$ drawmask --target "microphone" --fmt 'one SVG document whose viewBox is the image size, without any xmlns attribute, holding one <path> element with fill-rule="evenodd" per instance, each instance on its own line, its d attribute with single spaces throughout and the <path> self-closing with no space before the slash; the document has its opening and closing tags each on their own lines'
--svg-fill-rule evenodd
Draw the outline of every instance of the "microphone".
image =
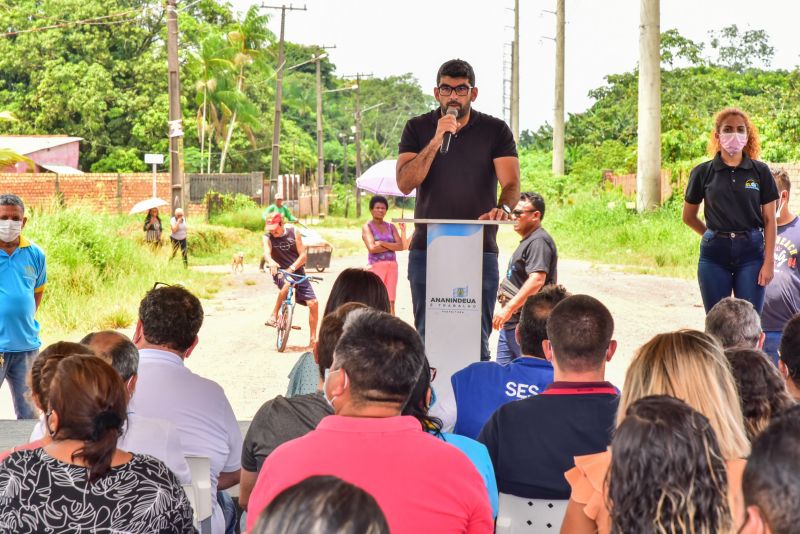
<svg viewBox="0 0 800 534">
<path fill-rule="evenodd" d="M 452 137 L 452 133 L 447 131 L 444 135 L 442 143 L 440 148 L 440 152 L 443 156 L 448 153 L 450 144 Z M 451 115 L 457 118 L 459 113 L 457 109 L 451 107 L 447 109 L 446 115 Z"/>
</svg>

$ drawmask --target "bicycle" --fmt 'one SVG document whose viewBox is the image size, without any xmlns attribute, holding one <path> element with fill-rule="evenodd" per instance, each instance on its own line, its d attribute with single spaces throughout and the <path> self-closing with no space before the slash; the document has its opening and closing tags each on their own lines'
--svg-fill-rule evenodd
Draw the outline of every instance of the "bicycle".
<svg viewBox="0 0 800 534">
<path fill-rule="evenodd" d="M 292 326 L 293 313 L 296 302 L 293 298 L 295 286 L 307 280 L 315 282 L 323 279 L 320 277 L 304 275 L 300 275 L 278 268 L 278 272 L 289 285 L 289 289 L 286 298 L 280 307 L 275 327 L 277 331 L 276 346 L 278 352 L 283 352 L 287 345 L 289 334 L 292 328 L 300 329 L 299 326 Z"/>
</svg>

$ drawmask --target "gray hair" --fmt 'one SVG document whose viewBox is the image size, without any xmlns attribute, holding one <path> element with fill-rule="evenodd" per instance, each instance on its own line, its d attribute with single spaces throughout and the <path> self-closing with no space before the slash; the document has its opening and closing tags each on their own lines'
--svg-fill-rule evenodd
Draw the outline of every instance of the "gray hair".
<svg viewBox="0 0 800 534">
<path fill-rule="evenodd" d="M 85 336 L 80 343 L 94 349 L 97 355 L 106 360 L 122 378 L 125 381 L 129 380 L 132 376 L 137 374 L 139 361 L 139 352 L 137 347 L 124 335 L 115 331 L 107 330 L 99 332 L 93 332 Z M 94 337 L 102 334 L 116 339 L 106 350 L 101 352 L 97 347 L 93 346 Z"/>
<path fill-rule="evenodd" d="M 705 331 L 719 340 L 724 348 L 743 347 L 756 348 L 762 332 L 760 317 L 752 304 L 748 301 L 732 297 L 726 297 L 718 302 L 708 313 L 705 322 Z"/>
<path fill-rule="evenodd" d="M 22 200 L 19 196 L 12 194 L 0 194 L 0 206 L 19 206 L 24 214 L 25 210 L 24 204 Z"/>
</svg>

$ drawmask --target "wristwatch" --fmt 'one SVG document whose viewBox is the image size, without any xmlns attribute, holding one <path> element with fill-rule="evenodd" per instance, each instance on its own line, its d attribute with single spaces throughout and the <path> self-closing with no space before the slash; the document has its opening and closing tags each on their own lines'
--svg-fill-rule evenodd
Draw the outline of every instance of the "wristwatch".
<svg viewBox="0 0 800 534">
<path fill-rule="evenodd" d="M 505 212 L 508 216 L 511 216 L 512 212 L 511 208 L 508 205 L 504 204 L 500 204 L 499 203 L 498 208 Z"/>
</svg>

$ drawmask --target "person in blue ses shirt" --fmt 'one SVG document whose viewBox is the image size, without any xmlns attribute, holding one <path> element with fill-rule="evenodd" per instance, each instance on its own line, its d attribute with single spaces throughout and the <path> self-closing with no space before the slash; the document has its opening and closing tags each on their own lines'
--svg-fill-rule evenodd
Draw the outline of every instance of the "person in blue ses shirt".
<svg viewBox="0 0 800 534">
<path fill-rule="evenodd" d="M 553 380 L 553 366 L 545 358 L 541 341 L 547 339 L 546 324 L 552 310 L 558 303 L 568 296 L 566 289 L 559 285 L 548 285 L 539 292 L 528 298 L 522 308 L 516 332 L 522 351 L 522 356 L 507 364 L 492 362 L 476 362 L 454 374 L 451 379 L 456 400 L 457 415 L 454 433 L 475 439 L 490 416 L 501 406 L 509 402 L 526 398 L 541 393 Z"/>
<path fill-rule="evenodd" d="M 43 250 L 20 234 L 26 223 L 24 203 L 17 195 L 3 193 L 0 197 L 0 386 L 6 379 L 10 387 L 17 419 L 32 419 L 36 417 L 30 398 L 27 377 L 32 361 L 38 353 L 41 342 L 39 336 L 40 327 L 34 316 L 41 302 L 47 279 L 45 255 Z"/>
</svg>

